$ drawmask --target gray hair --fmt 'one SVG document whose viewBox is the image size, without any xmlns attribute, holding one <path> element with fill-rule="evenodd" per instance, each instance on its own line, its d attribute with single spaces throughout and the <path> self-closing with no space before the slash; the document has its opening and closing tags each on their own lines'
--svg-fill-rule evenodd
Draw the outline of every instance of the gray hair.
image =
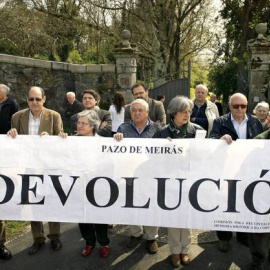
<svg viewBox="0 0 270 270">
<path fill-rule="evenodd" d="M 149 111 L 149 107 L 148 103 L 143 99 L 139 98 L 135 100 L 131 103 L 130 108 L 131 112 L 132 110 L 133 104 L 140 104 L 145 108 L 148 113 Z"/>
<path fill-rule="evenodd" d="M 269 104 L 267 102 L 263 101 L 259 103 L 255 106 L 255 107 L 253 111 L 254 114 L 256 114 L 257 109 L 260 107 L 262 107 L 268 110 L 269 112 Z"/>
<path fill-rule="evenodd" d="M 206 92 L 207 93 L 208 93 L 208 89 L 206 85 L 200 84 L 196 86 L 195 90 L 198 90 L 196 89 L 201 88 L 205 90 Z"/>
<path fill-rule="evenodd" d="M 10 91 L 10 88 L 6 85 L 4 84 L 0 84 L 1 91 L 7 94 L 8 95 Z"/>
<path fill-rule="evenodd" d="M 193 101 L 188 98 L 184 96 L 175 96 L 170 102 L 167 109 L 167 113 L 171 119 L 172 118 L 180 111 L 183 111 L 189 108 L 192 110 L 194 106 Z"/>
<path fill-rule="evenodd" d="M 93 130 L 93 134 L 97 134 L 96 133 L 99 128 L 100 124 L 100 120 L 98 115 L 96 111 L 94 110 L 85 110 L 83 111 L 79 113 L 78 112 L 77 119 L 79 119 L 81 117 L 86 117 L 88 119 L 89 125 L 93 127 L 94 128 Z"/>
<path fill-rule="evenodd" d="M 66 95 L 67 96 L 72 95 L 70 96 L 75 97 L 76 96 L 74 92 L 67 92 Z"/>
</svg>

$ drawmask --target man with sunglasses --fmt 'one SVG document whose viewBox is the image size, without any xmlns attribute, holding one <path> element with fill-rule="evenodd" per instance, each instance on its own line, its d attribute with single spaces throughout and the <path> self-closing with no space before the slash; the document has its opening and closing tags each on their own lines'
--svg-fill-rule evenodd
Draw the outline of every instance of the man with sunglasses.
<svg viewBox="0 0 270 270">
<path fill-rule="evenodd" d="M 63 126 L 60 114 L 55 111 L 47 109 L 44 106 L 46 99 L 44 92 L 44 90 L 40 87 L 35 86 L 30 88 L 27 99 L 28 104 L 29 108 L 27 109 L 21 110 L 13 115 L 11 121 L 11 129 L 6 133 L 14 139 L 18 134 L 31 135 L 57 135 L 61 132 L 63 132 Z M 31 229 L 34 241 L 33 245 L 29 249 L 28 251 L 30 255 L 34 254 L 39 251 L 41 247 L 45 244 L 46 237 L 44 236 L 43 223 L 39 221 L 31 221 Z M 51 246 L 53 250 L 60 250 L 62 246 L 60 239 L 60 222 L 49 222 L 49 232 L 48 237 L 51 242 Z"/>
<path fill-rule="evenodd" d="M 229 103 L 230 113 L 227 114 L 219 118 L 214 120 L 213 126 L 212 130 L 210 134 L 210 138 L 227 140 L 225 141 L 229 144 L 238 139 L 252 139 L 259 134 L 263 132 L 263 128 L 259 120 L 255 117 L 247 113 L 247 106 L 248 102 L 246 97 L 240 93 L 234 93 L 230 98 Z M 232 232 L 226 231 L 217 231 L 217 235 L 219 239 L 219 251 L 227 252 L 229 248 L 229 241 L 232 237 Z M 243 233 L 237 232 L 237 240 L 244 245 L 248 245 L 248 233 Z"/>
</svg>

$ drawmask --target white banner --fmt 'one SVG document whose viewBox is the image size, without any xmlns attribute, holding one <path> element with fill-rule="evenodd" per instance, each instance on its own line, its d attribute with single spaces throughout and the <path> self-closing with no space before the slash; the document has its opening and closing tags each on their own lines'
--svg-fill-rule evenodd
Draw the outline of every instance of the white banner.
<svg viewBox="0 0 270 270">
<path fill-rule="evenodd" d="M 128 139 L 118 142 L 111 138 L 74 136 L 63 139 L 56 136 L 38 136 L 20 135 L 15 140 L 5 135 L 0 135 L 0 220 L 31 220 L 120 224 L 157 225 L 155 226 L 254 232 L 270 232 L 270 187 L 269 174 L 270 141 L 262 140 L 239 140 L 228 146 L 224 140 L 200 139 L 192 139 L 174 140 L 170 142 L 166 139 Z"/>
</svg>

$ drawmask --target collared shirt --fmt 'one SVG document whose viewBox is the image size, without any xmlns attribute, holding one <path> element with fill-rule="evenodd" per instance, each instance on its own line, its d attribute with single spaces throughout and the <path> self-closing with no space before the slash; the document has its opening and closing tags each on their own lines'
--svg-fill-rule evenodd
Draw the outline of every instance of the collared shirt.
<svg viewBox="0 0 270 270">
<path fill-rule="evenodd" d="M 31 112 L 31 110 L 29 114 L 29 118 L 28 131 L 29 135 L 38 135 L 40 123 L 41 121 L 42 112 L 38 117 L 35 118 Z"/>
<path fill-rule="evenodd" d="M 150 119 L 148 118 L 146 123 L 142 130 L 140 131 L 136 126 L 132 120 L 131 119 L 131 123 L 135 129 L 136 129 L 139 134 L 143 133 L 143 131 L 144 131 L 146 127 L 150 125 Z"/>
<path fill-rule="evenodd" d="M 234 119 L 232 113 L 231 116 L 231 120 L 233 124 L 235 130 L 237 134 L 239 139 L 246 139 L 247 137 L 247 123 L 248 119 L 247 115 L 245 115 L 244 120 L 240 123 L 236 122 Z"/>
</svg>

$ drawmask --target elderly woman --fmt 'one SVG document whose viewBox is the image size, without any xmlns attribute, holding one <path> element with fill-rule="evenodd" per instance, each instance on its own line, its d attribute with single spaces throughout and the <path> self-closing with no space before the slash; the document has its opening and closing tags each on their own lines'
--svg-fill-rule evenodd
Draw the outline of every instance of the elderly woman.
<svg viewBox="0 0 270 270">
<path fill-rule="evenodd" d="M 79 223 L 79 227 L 80 229 L 81 235 L 86 242 L 86 244 L 81 254 L 84 257 L 89 256 L 94 248 L 97 241 L 100 245 L 100 257 L 104 258 L 108 257 L 109 253 L 109 244 L 110 240 L 108 236 L 108 224 L 97 224 L 83 223 Z M 86 110 L 78 114 L 77 125 L 77 134 L 74 136 L 100 136 L 96 133 L 100 125 L 99 115 L 93 110 Z M 59 135 L 62 137 L 67 137 L 67 133 L 60 133 Z"/>
<path fill-rule="evenodd" d="M 264 131 L 268 130 L 270 127 L 270 121 L 268 117 L 269 115 L 269 104 L 267 102 L 261 101 L 263 102 L 258 103 L 254 109 L 253 112 L 260 121 L 263 127 Z"/>
<path fill-rule="evenodd" d="M 162 130 L 155 133 L 154 138 L 168 138 L 169 140 L 173 139 L 194 138 L 197 130 L 203 130 L 203 128 L 196 124 L 190 122 L 190 115 L 192 114 L 193 104 L 191 100 L 186 97 L 182 96 L 177 96 L 170 101 L 167 109 L 167 113 L 169 117 L 169 124 L 162 129 Z M 168 228 L 168 241 L 171 252 L 171 262 L 174 267 L 180 267 L 180 262 L 185 265 L 190 262 L 190 258 L 188 254 L 191 242 L 189 229 L 173 228 Z"/>
</svg>

